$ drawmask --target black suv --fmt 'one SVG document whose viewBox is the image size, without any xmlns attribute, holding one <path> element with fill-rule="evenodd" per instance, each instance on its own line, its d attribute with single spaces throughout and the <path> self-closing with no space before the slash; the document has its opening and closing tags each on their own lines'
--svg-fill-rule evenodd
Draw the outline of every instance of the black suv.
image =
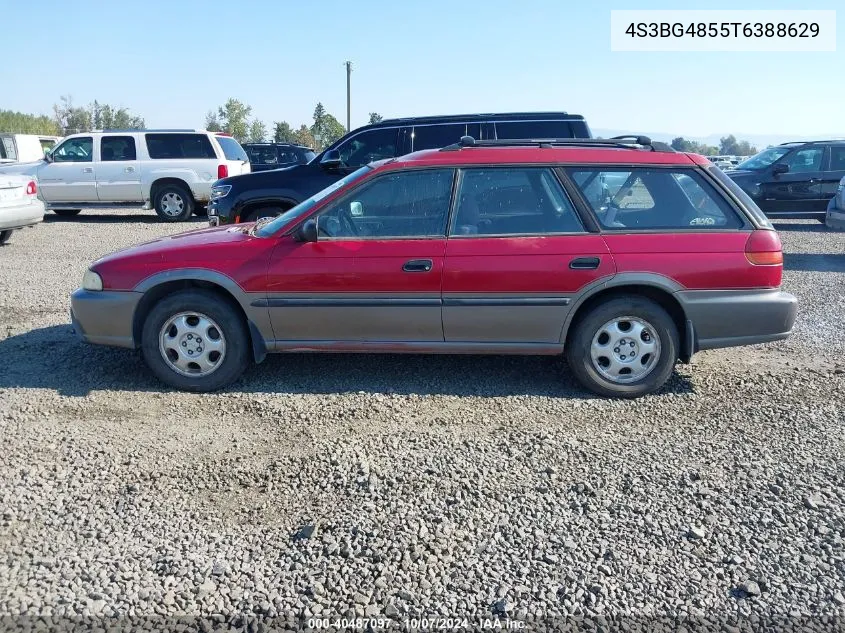
<svg viewBox="0 0 845 633">
<path fill-rule="evenodd" d="M 458 142 L 462 136 L 471 136 L 476 139 L 522 139 L 591 138 L 591 132 L 583 116 L 559 112 L 538 112 L 439 116 L 392 119 L 359 128 L 347 134 L 306 164 L 222 179 L 215 182 L 208 210 L 211 225 L 252 221 L 262 217 L 275 216 L 317 193 L 363 165 L 378 160 L 397 157 L 419 150 L 443 147 Z"/>
<path fill-rule="evenodd" d="M 793 219 L 814 218 L 824 222 L 828 204 L 835 194 L 840 181 L 845 174 L 845 140 L 828 140 L 830 141 L 791 142 L 768 148 L 739 164 L 735 170 L 726 170 L 726 174 L 751 196 L 769 218 Z"/>
<path fill-rule="evenodd" d="M 298 164 L 305 164 L 312 160 L 316 155 L 312 148 L 300 145 L 285 143 L 241 143 L 249 158 L 252 172 L 271 170 Z"/>
</svg>

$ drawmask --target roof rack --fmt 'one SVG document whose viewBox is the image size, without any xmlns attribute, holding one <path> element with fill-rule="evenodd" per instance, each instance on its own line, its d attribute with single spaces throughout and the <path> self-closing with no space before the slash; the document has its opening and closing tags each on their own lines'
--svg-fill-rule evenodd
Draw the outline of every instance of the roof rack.
<svg viewBox="0 0 845 633">
<path fill-rule="evenodd" d="M 517 139 L 477 140 L 470 136 L 463 136 L 457 143 L 444 147 L 439 151 L 454 151 L 469 147 L 535 147 L 548 148 L 556 146 L 595 147 L 618 147 L 630 149 L 642 148 L 657 152 L 676 152 L 673 148 L 665 143 L 652 141 L 648 136 L 619 136 L 608 139 L 587 138 L 589 139 L 561 138 L 539 139 Z"/>
<path fill-rule="evenodd" d="M 845 141 L 845 138 L 835 138 L 831 139 L 804 141 L 792 141 L 786 142 L 779 144 L 780 146 L 798 144 L 828 143 L 835 142 L 841 142 Z"/>
<path fill-rule="evenodd" d="M 109 129 L 93 130 L 93 132 L 110 133 L 119 133 L 142 132 L 148 133 L 149 132 L 155 133 L 160 132 L 197 132 L 202 130 L 192 129 L 141 129 L 137 128 L 133 129 L 129 128 L 127 129 Z"/>
</svg>

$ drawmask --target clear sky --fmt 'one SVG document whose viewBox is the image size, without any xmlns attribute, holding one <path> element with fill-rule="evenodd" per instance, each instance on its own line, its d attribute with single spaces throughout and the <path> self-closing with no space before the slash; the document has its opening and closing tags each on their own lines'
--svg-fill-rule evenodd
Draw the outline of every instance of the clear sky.
<svg viewBox="0 0 845 633">
<path fill-rule="evenodd" d="M 205 113 L 233 96 L 253 106 L 253 114 L 267 123 L 284 119 L 294 126 L 309 122 L 318 100 L 345 125 L 346 105 L 344 60 L 352 60 L 352 126 L 364 124 L 372 110 L 386 117 L 469 112 L 564 110 L 585 115 L 592 127 L 665 132 L 694 136 L 723 133 L 812 135 L 834 133 L 845 137 L 845 4 L 840 0 L 804 2 L 742 0 L 695 2 L 524 0 L 319 0 L 311 2 L 284 0 L 147 0 L 132 2 L 105 0 L 0 0 L 0 19 L 4 25 L 0 63 L 0 108 L 48 114 L 61 94 L 70 94 L 78 105 L 95 100 L 129 108 L 144 117 L 149 127 L 202 127 Z M 635 53 L 610 51 L 610 9 L 837 9 L 838 50 L 834 53 Z"/>
</svg>

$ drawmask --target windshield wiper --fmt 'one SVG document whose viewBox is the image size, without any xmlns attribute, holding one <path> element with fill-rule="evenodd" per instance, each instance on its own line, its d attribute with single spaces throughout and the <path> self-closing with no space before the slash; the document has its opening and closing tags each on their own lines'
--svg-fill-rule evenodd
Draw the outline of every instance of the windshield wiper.
<svg viewBox="0 0 845 633">
<path fill-rule="evenodd" d="M 249 232 L 250 235 L 255 236 L 258 230 L 267 224 L 273 221 L 276 218 L 269 217 L 265 217 L 259 219 L 252 228 Z"/>
</svg>

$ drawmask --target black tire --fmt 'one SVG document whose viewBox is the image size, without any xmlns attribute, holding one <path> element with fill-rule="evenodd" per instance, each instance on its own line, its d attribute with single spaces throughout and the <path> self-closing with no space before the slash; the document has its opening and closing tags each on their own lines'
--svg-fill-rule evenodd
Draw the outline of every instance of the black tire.
<svg viewBox="0 0 845 633">
<path fill-rule="evenodd" d="M 264 217 L 276 217 L 285 211 L 281 207 L 267 206 L 254 209 L 247 212 L 241 219 L 242 222 L 252 222 Z"/>
<path fill-rule="evenodd" d="M 63 217 L 70 217 L 78 215 L 81 211 L 81 209 L 54 209 L 53 212 L 57 215 Z"/>
<path fill-rule="evenodd" d="M 11 236 L 12 232 L 12 230 L 3 230 L 5 231 L 0 231 L 0 245 L 4 245 L 7 244 Z"/>
<path fill-rule="evenodd" d="M 198 289 L 183 291 L 167 296 L 154 305 L 144 320 L 141 345 L 142 354 L 146 363 L 155 375 L 166 384 L 181 390 L 197 392 L 208 392 L 220 389 L 236 381 L 248 367 L 251 356 L 251 344 L 246 325 L 240 313 L 229 301 L 214 292 Z M 185 375 L 175 370 L 161 353 L 159 336 L 168 319 L 185 312 L 194 313 L 211 319 L 219 329 L 218 335 L 225 343 L 225 351 L 219 365 L 209 374 L 202 376 Z M 208 338 L 213 338 L 213 327 L 205 331 Z"/>
<path fill-rule="evenodd" d="M 660 305 L 646 298 L 635 296 L 620 296 L 598 304 L 576 322 L 573 326 L 564 351 L 570 369 L 580 383 L 589 390 L 604 397 L 623 398 L 635 398 L 655 391 L 662 387 L 670 377 L 677 361 L 680 347 L 678 330 L 672 318 Z M 649 372 L 640 379 L 632 382 L 617 382 L 600 373 L 594 365 L 591 354 L 592 341 L 607 322 L 619 317 L 633 317 L 648 323 L 659 340 L 660 354 Z"/>
<path fill-rule="evenodd" d="M 192 196 L 188 190 L 180 185 L 170 184 L 166 184 L 156 190 L 153 202 L 155 210 L 159 218 L 167 222 L 175 222 L 189 220 L 195 207 L 195 203 Z"/>
</svg>

